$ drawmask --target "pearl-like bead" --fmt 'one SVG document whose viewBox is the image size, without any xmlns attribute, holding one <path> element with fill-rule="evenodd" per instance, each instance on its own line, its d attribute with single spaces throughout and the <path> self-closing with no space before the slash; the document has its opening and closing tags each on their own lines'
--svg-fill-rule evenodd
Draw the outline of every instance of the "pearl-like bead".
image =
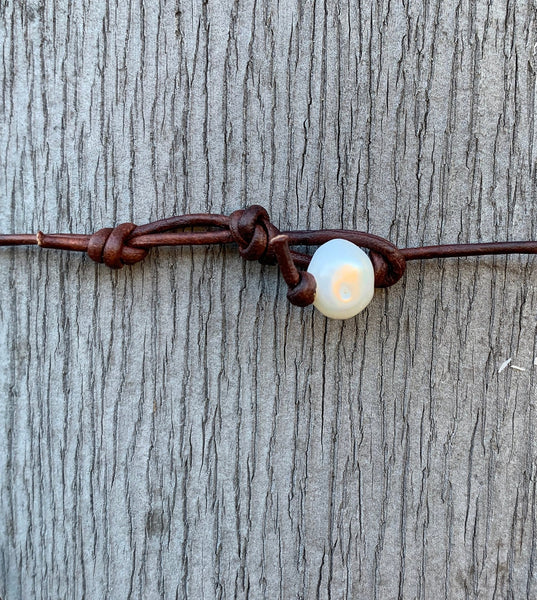
<svg viewBox="0 0 537 600">
<path fill-rule="evenodd" d="M 374 270 L 369 256 L 358 246 L 347 240 L 337 238 L 329 241 L 319 247 L 313 255 L 307 271 L 314 276 L 317 284 L 314 306 L 327 317 L 335 319 L 345 319 L 353 317 L 364 309 L 372 299 L 374 294 Z"/>
</svg>

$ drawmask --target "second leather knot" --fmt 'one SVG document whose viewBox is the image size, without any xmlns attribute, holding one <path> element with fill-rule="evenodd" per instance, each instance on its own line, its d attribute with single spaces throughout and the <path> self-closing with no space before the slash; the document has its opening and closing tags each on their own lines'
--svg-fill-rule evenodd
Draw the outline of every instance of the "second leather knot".
<svg viewBox="0 0 537 600">
<path fill-rule="evenodd" d="M 239 252 L 242 257 L 248 260 L 257 260 L 263 264 L 274 264 L 277 262 L 275 256 L 269 251 L 269 241 L 281 232 L 271 223 L 267 212 L 261 205 L 253 205 L 243 210 L 237 210 L 230 215 L 229 228 L 235 241 L 239 247 Z"/>
</svg>

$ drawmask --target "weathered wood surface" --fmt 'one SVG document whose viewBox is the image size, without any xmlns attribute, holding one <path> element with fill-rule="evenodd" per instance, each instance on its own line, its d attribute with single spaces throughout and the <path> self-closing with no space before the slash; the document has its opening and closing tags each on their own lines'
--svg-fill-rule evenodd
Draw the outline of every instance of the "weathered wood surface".
<svg viewBox="0 0 537 600">
<path fill-rule="evenodd" d="M 20 248 L 0 251 L 0 541 L 0 596 L 5 600 L 36 598 L 220 598 L 537 598 L 536 399 L 537 260 L 531 257 L 489 258 L 411 264 L 402 283 L 378 294 L 366 313 L 346 322 L 328 321 L 314 310 L 289 307 L 276 268 L 243 263 L 234 248 L 201 248 L 153 252 L 142 264 L 115 273 L 78 254 Z M 277 225 L 283 228 L 356 227 L 385 236 L 400 245 L 537 237 L 537 5 L 534 0 L 457 2 L 258 1 L 4 1 L 0 8 L 1 69 L 0 232 L 90 231 L 127 220 L 141 223 L 182 212 L 229 212 L 252 203 L 265 204 Z M 498 368 L 508 358 L 526 371 Z"/>
</svg>

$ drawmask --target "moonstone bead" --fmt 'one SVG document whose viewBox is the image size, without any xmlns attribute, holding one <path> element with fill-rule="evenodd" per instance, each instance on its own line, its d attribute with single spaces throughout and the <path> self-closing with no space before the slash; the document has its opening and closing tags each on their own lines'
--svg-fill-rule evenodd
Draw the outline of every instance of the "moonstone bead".
<svg viewBox="0 0 537 600">
<path fill-rule="evenodd" d="M 327 317 L 335 319 L 345 319 L 353 317 L 364 309 L 374 296 L 374 270 L 369 256 L 358 246 L 347 240 L 337 238 L 329 241 L 319 247 L 313 255 L 307 270 L 315 277 L 317 287 L 313 305 Z"/>
</svg>

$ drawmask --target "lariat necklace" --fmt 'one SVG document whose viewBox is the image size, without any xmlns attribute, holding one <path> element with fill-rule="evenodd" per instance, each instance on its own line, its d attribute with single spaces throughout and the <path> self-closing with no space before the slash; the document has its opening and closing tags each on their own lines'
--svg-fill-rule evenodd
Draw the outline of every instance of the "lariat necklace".
<svg viewBox="0 0 537 600">
<path fill-rule="evenodd" d="M 103 228 L 93 234 L 46 234 L 40 231 L 35 234 L 0 234 L 0 246 L 37 245 L 41 247 L 86 252 L 91 259 L 115 269 L 141 261 L 153 246 L 207 245 L 236 243 L 240 253 L 245 260 L 258 260 L 261 264 L 277 265 L 288 287 L 287 297 L 291 303 L 303 307 L 312 304 L 326 316 L 335 319 L 351 318 L 363 310 L 373 298 L 375 288 L 390 287 L 403 276 L 408 260 L 520 253 L 537 254 L 537 241 L 499 242 L 440 245 L 400 249 L 386 239 L 366 232 L 338 229 L 280 231 L 270 220 L 268 213 L 262 206 L 254 205 L 245 209 L 237 210 L 229 216 L 205 213 L 176 216 L 140 226 L 126 222 L 113 228 Z M 312 256 L 292 250 L 291 246 L 319 246 Z M 176 231 L 184 228 L 204 228 L 204 231 Z"/>
</svg>

